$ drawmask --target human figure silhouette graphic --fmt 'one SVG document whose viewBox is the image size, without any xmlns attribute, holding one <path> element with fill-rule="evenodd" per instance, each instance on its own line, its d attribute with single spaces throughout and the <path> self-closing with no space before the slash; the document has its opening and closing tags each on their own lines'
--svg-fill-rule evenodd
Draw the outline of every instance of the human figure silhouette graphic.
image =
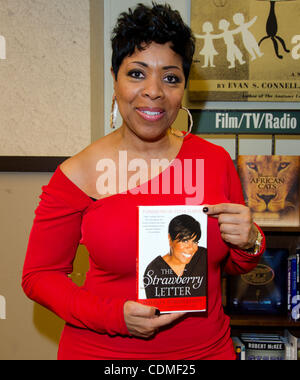
<svg viewBox="0 0 300 380">
<path fill-rule="evenodd" d="M 249 29 L 256 21 L 258 16 L 255 16 L 252 20 L 247 23 L 245 23 L 245 19 L 243 14 L 242 13 L 238 13 L 233 16 L 233 20 L 235 24 L 239 26 L 238 31 L 240 31 L 242 36 L 243 43 L 246 49 L 249 53 L 252 61 L 256 59 L 258 57 L 262 57 L 263 55 L 255 38 L 251 32 L 250 33 Z"/>
<path fill-rule="evenodd" d="M 213 40 L 219 38 L 223 35 L 218 34 L 220 35 L 211 34 L 212 30 L 213 32 L 213 27 L 212 23 L 207 21 L 203 24 L 202 29 L 205 34 L 203 35 L 195 34 L 195 37 L 199 39 L 204 39 L 204 45 L 202 49 L 199 54 L 204 56 L 204 63 L 203 68 L 210 67 L 216 67 L 214 64 L 214 56 L 219 54 L 216 50 L 214 46 Z"/>
<path fill-rule="evenodd" d="M 242 53 L 235 43 L 234 39 L 234 35 L 240 32 L 240 28 L 235 29 L 230 31 L 229 28 L 230 24 L 226 19 L 222 19 L 219 23 L 219 29 L 223 30 L 224 32 L 222 35 L 224 39 L 224 41 L 227 47 L 227 59 L 230 63 L 229 68 L 235 68 L 235 60 L 238 60 L 241 65 L 245 64 L 246 63 L 243 59 L 243 55 Z"/>
<path fill-rule="evenodd" d="M 276 40 L 278 40 L 281 44 L 285 52 L 289 53 L 290 51 L 286 46 L 285 42 L 281 37 L 277 35 L 278 29 L 277 19 L 275 11 L 275 3 L 274 1 L 270 1 L 270 11 L 267 22 L 266 28 L 267 36 L 264 37 L 260 40 L 259 45 L 260 46 L 263 41 L 269 38 L 273 41 L 273 43 L 276 55 L 279 59 L 283 59 L 283 56 L 279 54 L 279 49 L 278 44 Z"/>
</svg>

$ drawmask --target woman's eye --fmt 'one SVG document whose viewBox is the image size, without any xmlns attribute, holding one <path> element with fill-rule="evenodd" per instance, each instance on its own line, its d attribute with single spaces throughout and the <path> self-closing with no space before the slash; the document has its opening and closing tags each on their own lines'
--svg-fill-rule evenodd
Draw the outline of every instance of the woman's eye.
<svg viewBox="0 0 300 380">
<path fill-rule="evenodd" d="M 180 79 L 175 75 L 168 75 L 165 77 L 165 81 L 168 83 L 175 84 L 175 83 L 179 83 L 180 81 Z"/>
<path fill-rule="evenodd" d="M 135 79 L 142 79 L 144 76 L 142 72 L 138 70 L 133 70 L 129 72 L 128 75 L 129 76 Z"/>
</svg>

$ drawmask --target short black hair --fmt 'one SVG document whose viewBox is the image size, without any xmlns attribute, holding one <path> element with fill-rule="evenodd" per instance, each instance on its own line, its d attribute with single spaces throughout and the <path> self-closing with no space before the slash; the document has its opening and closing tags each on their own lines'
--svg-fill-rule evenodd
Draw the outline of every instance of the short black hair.
<svg viewBox="0 0 300 380">
<path fill-rule="evenodd" d="M 201 237 L 201 230 L 200 223 L 190 215 L 184 214 L 177 216 L 170 221 L 168 231 L 172 240 L 176 240 L 180 241 L 187 240 L 192 240 L 199 241 Z"/>
<path fill-rule="evenodd" d="M 195 39 L 189 26 L 184 23 L 179 12 L 171 9 L 170 5 L 167 4 L 163 5 L 152 2 L 152 7 L 139 3 L 134 10 L 129 8 L 128 12 L 121 13 L 112 34 L 111 43 L 112 41 L 112 67 L 116 79 L 121 64 L 124 58 L 133 54 L 137 48 L 140 52 L 152 42 L 163 44 L 170 42 L 173 50 L 182 57 L 184 76 L 185 74 L 185 85 L 187 82 L 195 50 Z"/>
</svg>

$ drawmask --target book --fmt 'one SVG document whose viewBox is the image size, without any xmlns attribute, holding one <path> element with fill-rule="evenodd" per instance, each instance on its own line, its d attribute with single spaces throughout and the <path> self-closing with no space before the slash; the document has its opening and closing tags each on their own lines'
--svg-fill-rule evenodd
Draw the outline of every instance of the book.
<svg viewBox="0 0 300 380">
<path fill-rule="evenodd" d="M 300 203 L 299 198 L 299 180 L 300 160 L 299 156 L 258 156 L 239 156 L 237 162 L 237 168 L 240 177 L 246 203 L 251 210 L 253 214 L 254 221 L 262 227 L 269 226 L 275 227 L 278 226 L 300 226 L 300 213 L 299 209 Z"/>
<path fill-rule="evenodd" d="M 287 360 L 291 360 L 295 361 L 298 360 L 298 338 L 291 333 L 291 332 L 286 329 L 284 331 L 284 335 L 286 338 L 289 344 L 289 349 L 286 358 Z"/>
<path fill-rule="evenodd" d="M 233 336 L 232 339 L 234 347 L 234 348 L 236 355 L 236 360 L 244 360 L 246 359 L 246 355 L 245 344 L 241 341 L 239 337 L 235 336 Z"/>
<path fill-rule="evenodd" d="M 137 302 L 158 308 L 161 313 L 184 312 L 207 312 L 207 216 L 203 211 L 203 206 L 184 206 L 138 206 L 138 237 L 137 260 Z"/>
<path fill-rule="evenodd" d="M 273 334 L 246 333 L 242 333 L 240 338 L 242 342 L 245 346 L 245 360 L 286 360 L 288 357 L 288 353 L 290 349 L 289 344 L 286 338 L 282 336 Z"/>
<path fill-rule="evenodd" d="M 300 321 L 300 248 L 297 248 L 294 255 L 289 256 L 288 261 L 288 311 L 290 316 L 292 320 L 296 321 Z"/>
<path fill-rule="evenodd" d="M 189 100 L 193 102 L 222 101 L 295 102 L 299 101 L 299 45 L 299 26 L 300 6 L 299 1 L 267 0 L 262 1 L 252 0 L 243 1 L 231 0 L 215 0 L 207 1 L 191 0 L 191 27 L 196 38 L 195 52 L 189 80 L 188 92 Z"/>
<path fill-rule="evenodd" d="M 287 276 L 288 258 L 289 250 L 283 249 L 268 248 L 262 255 L 258 264 L 253 270 L 248 273 L 231 277 L 229 283 L 229 311 L 233 313 L 260 314 L 258 313 L 279 314 L 286 314 L 287 308 Z"/>
</svg>

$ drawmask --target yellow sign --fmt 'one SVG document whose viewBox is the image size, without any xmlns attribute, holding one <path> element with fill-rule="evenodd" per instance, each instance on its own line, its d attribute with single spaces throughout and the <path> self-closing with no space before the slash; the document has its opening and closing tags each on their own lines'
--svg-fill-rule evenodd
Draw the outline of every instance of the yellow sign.
<svg viewBox="0 0 300 380">
<path fill-rule="evenodd" d="M 298 20 L 300 19 L 300 1 L 296 0 L 292 1 L 246 0 L 241 2 L 234 0 L 192 0 L 191 19 L 191 26 L 196 38 L 196 50 L 190 76 L 189 91 L 190 101 L 217 100 L 244 101 L 281 101 L 296 102 L 300 100 L 300 29 Z"/>
</svg>

